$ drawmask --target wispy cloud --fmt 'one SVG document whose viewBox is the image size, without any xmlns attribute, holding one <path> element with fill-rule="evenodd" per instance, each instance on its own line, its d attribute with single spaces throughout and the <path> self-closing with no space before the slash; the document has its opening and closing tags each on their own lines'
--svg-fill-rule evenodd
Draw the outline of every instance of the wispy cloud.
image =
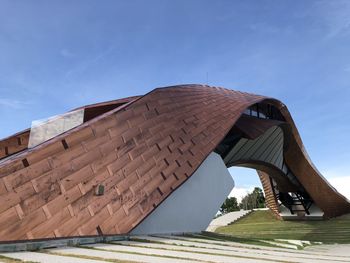
<svg viewBox="0 0 350 263">
<path fill-rule="evenodd" d="M 66 58 L 70 58 L 75 57 L 75 54 L 69 50 L 67 49 L 62 49 L 60 52 L 61 56 L 65 57 Z"/>
<path fill-rule="evenodd" d="M 320 13 L 320 17 L 323 19 L 328 31 L 327 37 L 331 38 L 340 35 L 346 35 L 350 34 L 350 1 L 346 0 L 339 0 L 337 1 L 320 1 L 316 3 L 316 8 Z"/>
<path fill-rule="evenodd" d="M 86 60 L 80 64 L 76 67 L 68 71 L 65 76 L 67 78 L 74 74 L 83 72 L 96 63 L 111 53 L 114 49 L 114 47 L 110 47 L 104 51 L 98 54 L 98 55 Z"/>
<path fill-rule="evenodd" d="M 250 30 L 266 34 L 274 34 L 280 32 L 280 28 L 275 25 L 273 25 L 266 23 L 261 22 L 257 23 L 254 23 L 249 25 L 248 27 Z"/>
<path fill-rule="evenodd" d="M 14 109 L 21 109 L 26 107 L 29 103 L 30 102 L 25 102 L 20 100 L 5 98 L 0 98 L 0 107 L 6 107 Z"/>
</svg>

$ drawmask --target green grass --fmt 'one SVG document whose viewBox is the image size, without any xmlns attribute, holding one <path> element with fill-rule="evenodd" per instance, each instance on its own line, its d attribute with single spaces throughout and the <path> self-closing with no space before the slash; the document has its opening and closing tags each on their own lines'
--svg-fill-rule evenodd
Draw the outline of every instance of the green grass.
<svg viewBox="0 0 350 263">
<path fill-rule="evenodd" d="M 258 260 L 256 259 L 261 259 L 260 257 L 256 257 L 247 255 L 248 256 L 236 255 L 229 255 L 224 253 L 220 253 L 221 250 L 227 251 L 228 250 L 220 249 L 216 249 L 217 252 L 211 252 L 195 251 L 191 251 L 184 249 L 182 249 L 182 247 L 193 248 L 204 248 L 199 245 L 200 246 L 191 246 L 185 245 L 173 244 L 171 245 L 175 246 L 179 248 L 171 248 L 157 247 L 159 248 L 152 247 L 152 249 L 156 249 L 160 251 L 173 251 L 197 254 L 207 255 L 216 256 L 220 256 L 236 258 L 251 259 Z M 123 244 L 123 246 L 135 247 L 142 248 L 146 248 L 144 249 L 151 248 L 146 246 L 145 246 L 143 241 L 140 241 L 140 244 L 129 244 L 127 245 Z M 196 259 L 185 258 L 181 258 L 175 257 L 178 259 L 182 259 L 194 261 Z M 290 263 L 290 261 L 283 261 L 280 260 L 276 262 L 281 262 Z M 172 244 L 158 242 L 161 244 L 170 245 Z M 148 243 L 154 243 L 152 242 L 145 242 Z M 273 260 L 269 260 L 271 261 L 275 262 Z M 149 254 L 145 254 L 143 255 L 147 255 Z"/>
<path fill-rule="evenodd" d="M 85 259 L 92 260 L 102 261 L 106 262 L 119 263 L 137 263 L 133 261 L 127 261 L 115 259 L 111 259 L 102 257 L 93 256 L 79 255 L 75 254 L 63 253 L 48 251 L 46 251 L 41 253 L 44 253 L 52 255 L 63 256 L 68 257 Z"/>
<path fill-rule="evenodd" d="M 220 235 L 217 233 L 207 232 L 203 232 L 200 234 L 195 235 L 189 234 L 188 234 L 184 236 L 189 237 L 201 239 L 205 240 L 222 241 L 224 242 L 227 241 L 235 242 L 244 244 L 255 245 L 272 247 L 276 247 L 275 245 L 269 244 L 265 242 L 263 242 L 257 239 L 248 238 L 232 236 L 233 235 Z"/>
<path fill-rule="evenodd" d="M 264 240 L 281 239 L 288 239 L 307 240 L 316 242 L 331 243 L 350 243 L 350 215 L 340 217 L 328 220 L 318 221 L 282 221 L 275 218 L 270 211 L 255 211 L 236 222 L 228 226 L 217 228 L 216 233 L 229 235 L 235 238 L 242 238 L 255 240 L 266 239 Z"/>
<path fill-rule="evenodd" d="M 137 252 L 126 251 L 122 250 L 114 249 L 107 249 L 94 247 L 88 246 L 77 246 L 81 248 L 94 250 L 101 251 L 105 251 L 109 252 L 127 254 L 136 255 L 147 256 L 151 256 L 161 258 L 167 258 L 185 260 L 191 260 L 188 258 L 174 256 L 164 255 L 147 253 Z M 114 243 L 112 244 L 117 246 L 120 244 Z M 199 261 L 201 260 L 191 259 L 193 261 Z"/>
<path fill-rule="evenodd" d="M 29 261 L 23 261 L 19 259 L 16 259 L 0 255 L 0 262 L 9 263 L 15 263 L 24 262 L 31 263 L 35 263 L 37 262 Z"/>
</svg>

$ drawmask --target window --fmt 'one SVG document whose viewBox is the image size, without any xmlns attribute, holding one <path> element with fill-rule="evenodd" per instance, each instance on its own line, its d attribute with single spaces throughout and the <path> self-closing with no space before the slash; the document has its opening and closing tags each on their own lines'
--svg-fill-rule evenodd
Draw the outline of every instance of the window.
<svg viewBox="0 0 350 263">
<path fill-rule="evenodd" d="M 67 113 L 50 117 L 50 118 L 33 121 L 31 127 L 29 139 L 28 148 L 34 147 L 44 142 L 65 132 L 82 124 L 84 120 L 84 109 L 81 109 L 73 111 Z"/>
</svg>

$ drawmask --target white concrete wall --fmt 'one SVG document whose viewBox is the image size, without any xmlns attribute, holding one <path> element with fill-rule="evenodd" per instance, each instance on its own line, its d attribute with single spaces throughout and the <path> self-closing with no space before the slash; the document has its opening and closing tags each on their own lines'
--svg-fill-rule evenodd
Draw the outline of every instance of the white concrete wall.
<svg viewBox="0 0 350 263">
<path fill-rule="evenodd" d="M 176 190 L 164 201 L 139 225 L 130 234 L 157 234 L 191 232 L 198 232 L 205 230 L 234 186 L 234 182 L 223 161 L 219 155 L 215 153 L 211 153 L 193 175 L 181 186 Z"/>
</svg>

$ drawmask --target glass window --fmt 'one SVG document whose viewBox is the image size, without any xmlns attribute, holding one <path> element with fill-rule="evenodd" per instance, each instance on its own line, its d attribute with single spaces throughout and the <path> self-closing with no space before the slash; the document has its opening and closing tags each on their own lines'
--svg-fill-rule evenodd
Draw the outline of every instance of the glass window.
<svg viewBox="0 0 350 263">
<path fill-rule="evenodd" d="M 53 116 L 49 118 L 33 121 L 31 127 L 28 148 L 34 147 L 44 142 L 65 132 L 82 124 L 84 120 L 84 109 L 81 109 L 73 111 L 64 114 Z"/>
</svg>

